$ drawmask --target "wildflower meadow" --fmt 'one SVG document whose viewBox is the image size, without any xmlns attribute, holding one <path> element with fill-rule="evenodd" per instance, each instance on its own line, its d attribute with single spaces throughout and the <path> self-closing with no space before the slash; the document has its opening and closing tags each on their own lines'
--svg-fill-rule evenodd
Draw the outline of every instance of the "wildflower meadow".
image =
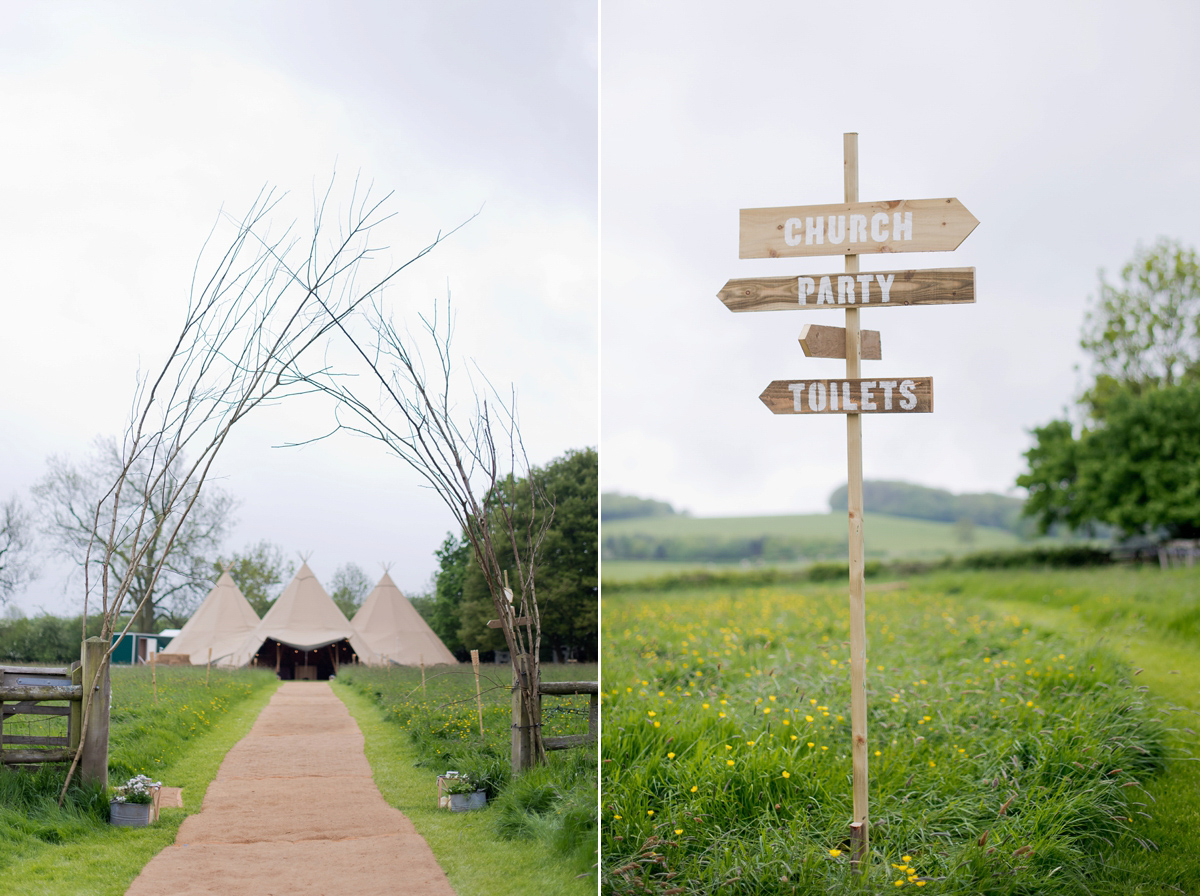
<svg viewBox="0 0 1200 896">
<path fill-rule="evenodd" d="M 942 894 L 1084 894 L 1104 872 L 1106 851 L 1132 837 L 1130 820 L 1146 811 L 1145 783 L 1163 770 L 1171 748 L 1168 712 L 1133 684 L 1133 671 L 1108 648 L 1043 634 L 1020 614 L 968 596 L 910 587 L 868 593 L 868 667 L 871 857 L 859 874 L 850 866 L 851 758 L 848 611 L 844 588 L 733 587 L 727 585 L 666 592 L 626 590 L 604 598 L 601 785 L 602 890 L 607 893 L 736 894 L 878 893 L 911 890 Z"/>
</svg>

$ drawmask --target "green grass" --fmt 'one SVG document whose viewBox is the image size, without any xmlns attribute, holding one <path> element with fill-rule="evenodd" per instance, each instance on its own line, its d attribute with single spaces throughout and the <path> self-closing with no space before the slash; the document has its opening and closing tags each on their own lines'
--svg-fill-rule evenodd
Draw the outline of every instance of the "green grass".
<svg viewBox="0 0 1200 896">
<path fill-rule="evenodd" d="M 842 513 L 784 516 L 697 518 L 680 515 L 638 518 L 610 521 L 602 524 L 602 537 L 644 535 L 656 538 L 691 539 L 738 539 L 768 537 L 844 544 L 847 537 L 847 520 Z M 971 540 L 964 542 L 954 524 L 867 513 L 864 517 L 867 557 L 874 560 L 932 560 L 974 552 L 1013 549 L 1027 544 L 1010 531 L 992 527 L 975 526 Z M 718 571 L 742 569 L 754 565 L 743 562 L 722 563 L 675 560 L 654 561 L 605 559 L 601 573 L 605 582 L 624 582 L 699 569 Z M 774 561 L 764 564 L 782 569 L 801 569 L 807 564 L 799 561 Z M 1061 544 L 1061 539 L 1039 539 L 1036 544 Z"/>
<path fill-rule="evenodd" d="M 595 789 L 586 805 L 560 806 L 568 824 L 534 819 L 533 825 L 543 824 L 547 830 L 528 832 L 529 812 L 508 813 L 502 808 L 505 797 L 481 811 L 456 813 L 437 808 L 436 766 L 432 766 L 393 711 L 380 704 L 378 695 L 346 683 L 344 673 L 334 686 L 364 732 L 366 754 L 385 800 L 409 817 L 430 846 L 459 896 L 525 896 L 532 893 L 553 893 L 568 896 L 590 896 L 596 892 L 595 869 L 578 864 L 579 844 L 586 844 L 594 862 L 595 828 Z M 515 795 L 529 801 L 538 787 L 557 789 L 564 775 L 577 777 L 588 772 L 595 781 L 595 753 L 576 750 L 550 756 L 559 770 L 529 772 L 517 782 L 527 792 Z M 445 694 L 451 684 L 463 684 L 463 676 L 437 682 L 439 692 Z M 589 667 L 570 667 L 568 678 L 585 678 Z M 403 680 L 419 689 L 419 673 Z M 474 710 L 473 678 L 468 692 L 470 710 Z M 516 819 L 522 830 L 502 830 Z M 463 696 L 460 688 L 453 691 L 455 701 Z M 399 680 L 404 673 L 393 673 L 393 680 Z M 565 837 L 567 842 L 555 842 L 555 837 Z"/>
<path fill-rule="evenodd" d="M 1171 755 L 1173 717 L 1138 688 L 1134 670 L 1111 648 L 1045 632 L 1009 608 L 992 608 L 961 578 L 947 588 L 922 579 L 903 591 L 872 593 L 869 602 L 869 718 L 873 860 L 864 880 L 852 876 L 847 861 L 850 808 L 846 600 L 842 589 L 716 588 L 660 593 L 623 593 L 604 599 L 605 726 L 602 753 L 602 869 L 604 892 L 753 893 L 890 892 L 908 887 L 944 894 L 1080 894 L 1096 892 L 1096 880 L 1114 881 L 1112 892 L 1157 892 L 1118 889 L 1138 874 L 1134 847 L 1148 795 Z"/>
<path fill-rule="evenodd" d="M 480 731 L 473 672 L 468 665 L 429 673 L 423 686 L 420 671 L 411 668 L 375 669 L 360 667 L 345 669 L 338 679 L 375 700 L 412 746 L 419 764 L 434 775 L 450 770 L 472 777 L 486 791 L 496 811 L 495 829 L 509 838 L 537 838 L 556 846 L 561 856 L 579 873 L 593 873 L 596 862 L 596 750 L 585 748 L 550 754 L 545 768 L 514 782 L 511 778 L 511 666 L 482 665 L 483 736 Z M 587 733 L 588 699 L 586 695 L 543 697 L 543 734 L 557 736 Z M 584 664 L 542 665 L 543 680 L 597 680 L 597 667 Z M 542 783 L 531 790 L 534 779 Z"/>
<path fill-rule="evenodd" d="M 229 748 L 246 734 L 277 685 L 273 675 L 263 672 L 213 673 L 211 687 L 204 687 L 204 669 L 163 667 L 158 670 L 159 703 L 153 703 L 149 669 L 116 668 L 113 674 L 113 707 L 110 740 L 110 783 L 119 783 L 133 773 L 144 772 L 167 785 L 183 787 L 185 809 L 163 809 L 158 823 L 143 829 L 115 828 L 107 823 L 108 796 L 95 790 L 78 789 L 62 810 L 55 805 L 63 771 L 49 767 L 35 775 L 10 770 L 0 771 L 0 879 L 5 893 L 17 896 L 93 896 L 123 893 L 149 859 L 172 842 L 184 816 L 199 809 L 206 790 Z"/>
<path fill-rule="evenodd" d="M 1186 757 L 1172 764 L 1169 773 L 1149 783 L 1150 819 L 1138 816 L 1132 832 L 1137 839 L 1125 838 L 1106 859 L 1107 869 L 1094 888 L 1096 894 L 1155 896 L 1159 894 L 1200 893 L 1200 843 L 1193 832 L 1200 829 L 1200 763 L 1193 758 L 1200 728 L 1200 641 L 1194 628 L 1200 585 L 1200 568 L 1161 570 L 1151 567 L 1121 567 L 1068 573 L 1028 571 L 986 575 L 943 574 L 929 578 L 929 585 L 946 592 L 984 594 L 992 605 L 1021 613 L 1038 626 L 1064 633 L 1082 643 L 1103 643 L 1124 656 L 1134 667 L 1136 683 L 1175 706 L 1170 718 L 1172 753 Z M 1143 849 L 1138 841 L 1155 844 L 1155 849 Z"/>
</svg>

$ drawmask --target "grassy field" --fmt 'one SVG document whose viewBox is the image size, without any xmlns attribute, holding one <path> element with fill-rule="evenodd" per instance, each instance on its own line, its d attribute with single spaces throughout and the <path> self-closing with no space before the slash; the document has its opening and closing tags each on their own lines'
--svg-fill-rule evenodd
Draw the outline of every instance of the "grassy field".
<svg viewBox="0 0 1200 896">
<path fill-rule="evenodd" d="M 596 834 L 596 750 L 573 750 L 551 755 L 551 764 L 510 783 L 507 777 L 507 742 L 510 722 L 508 667 L 484 666 L 485 739 L 478 738 L 474 683 L 469 666 L 447 675 L 431 669 L 424 691 L 419 670 L 344 670 L 338 690 L 362 726 L 377 784 L 389 802 L 406 812 L 426 837 L 457 890 L 465 896 L 513 896 L 542 890 L 579 896 L 595 892 Z M 113 828 L 107 821 L 108 797 L 95 789 L 75 788 L 64 809 L 55 805 L 62 771 L 51 767 L 37 774 L 4 770 L 0 776 L 0 892 L 32 896 L 64 896 L 123 893 L 148 860 L 173 841 L 185 815 L 198 811 L 207 788 L 229 748 L 245 735 L 278 684 L 267 671 L 214 672 L 207 687 L 203 668 L 159 667 L 156 702 L 148 669 L 114 668 L 109 780 L 115 784 L 138 772 L 183 790 L 185 809 L 164 809 L 159 823 L 143 829 Z M 499 796 L 486 811 L 462 815 L 436 809 L 436 775 L 450 767 L 478 773 Z M 586 731 L 586 698 L 546 698 L 546 732 L 556 734 Z M 596 666 L 544 666 L 546 678 L 595 680 Z"/>
<path fill-rule="evenodd" d="M 873 862 L 865 878 L 852 876 L 847 861 L 850 802 L 845 588 L 720 588 L 617 594 L 604 598 L 604 743 L 602 753 L 602 874 L 605 893 L 758 893 L 888 892 L 912 886 L 934 894 L 1153 894 L 1200 892 L 1200 853 L 1193 837 L 1200 799 L 1195 763 L 1187 761 L 1200 695 L 1200 669 L 1193 630 L 1200 585 L 1196 571 L 1113 570 L 938 574 L 869 596 L 869 676 Z"/>
<path fill-rule="evenodd" d="M 679 515 L 618 520 L 602 523 L 602 537 L 644 535 L 660 538 L 707 538 L 722 539 L 775 537 L 846 543 L 847 523 L 844 513 L 785 516 L 696 518 Z M 1026 544 L 1010 531 L 991 527 L 974 526 L 970 540 L 964 540 L 961 531 L 952 524 L 866 513 L 864 517 L 868 558 L 875 560 L 903 559 L 930 560 L 977 551 L 1010 549 Z M 603 580 L 622 582 L 698 569 L 722 570 L 744 567 L 744 563 L 720 563 L 605 559 L 602 568 Z M 785 561 L 768 564 L 782 568 L 800 568 L 805 564 Z M 1045 543 L 1059 543 L 1053 539 L 1045 539 Z"/>
<path fill-rule="evenodd" d="M 278 684 L 273 675 L 265 671 L 215 672 L 206 687 L 204 669 L 165 667 L 158 669 L 158 701 L 154 700 L 149 669 L 114 668 L 110 740 L 110 783 L 119 784 L 133 774 L 144 773 L 167 785 L 183 787 L 184 809 L 163 809 L 159 823 L 143 829 L 115 828 L 108 824 L 108 796 L 98 790 L 75 788 L 63 809 L 56 805 L 63 772 L 51 766 L 36 774 L 9 770 L 0 771 L 0 877 L 3 893 L 24 896 L 95 896 L 124 893 L 141 868 L 173 839 L 185 815 L 197 810 L 228 749 L 246 733 Z"/>
<path fill-rule="evenodd" d="M 469 776 L 488 792 L 489 807 L 473 817 L 486 826 L 491 838 L 530 844 L 531 854 L 521 855 L 505 879 L 518 874 L 518 866 L 530 870 L 552 868 L 560 881 L 576 881 L 580 893 L 595 891 L 596 841 L 596 749 L 580 748 L 551 753 L 546 766 L 512 779 L 510 774 L 511 726 L 511 666 L 490 664 L 481 666 L 482 735 L 471 666 L 430 669 L 423 686 L 419 669 L 343 668 L 338 687 L 351 689 L 377 706 L 387 724 L 380 737 L 410 755 L 424 781 L 425 809 L 420 812 L 433 838 L 457 824 L 433 808 L 436 776 L 450 769 Z M 587 733 L 588 696 L 543 697 L 543 732 L 547 737 Z M 580 664 L 542 665 L 543 680 L 597 680 L 597 666 Z M 464 891 L 486 893 L 500 857 L 496 856 L 483 863 L 474 862 L 473 874 L 484 874 L 479 891 L 467 883 L 472 872 L 463 872 Z M 452 836 L 445 858 L 450 859 L 461 844 Z M 440 862 L 444 857 L 433 845 Z"/>
</svg>

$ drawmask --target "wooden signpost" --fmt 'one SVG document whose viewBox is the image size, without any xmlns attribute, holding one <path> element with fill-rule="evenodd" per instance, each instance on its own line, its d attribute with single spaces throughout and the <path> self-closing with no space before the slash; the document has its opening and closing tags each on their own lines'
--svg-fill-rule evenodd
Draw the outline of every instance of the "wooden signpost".
<svg viewBox="0 0 1200 896">
<path fill-rule="evenodd" d="M 914 305 L 974 303 L 975 268 L 967 268 L 884 271 L 862 274 L 817 274 L 804 276 L 732 279 L 718 292 L 718 297 L 732 311 L 817 310 L 856 305 L 875 307 L 900 307 Z"/>
<path fill-rule="evenodd" d="M 859 272 L 859 254 L 954 250 L 979 223 L 956 198 L 863 203 L 859 201 L 857 133 L 844 134 L 844 204 L 741 209 L 739 258 L 760 258 L 845 255 L 845 271 L 838 273 L 729 280 L 717 296 L 732 311 L 844 309 L 845 327 L 806 326 L 799 337 L 806 356 L 846 359 L 844 379 L 776 380 L 759 397 L 774 414 L 846 414 L 847 426 L 850 640 L 853 818 L 851 823 L 852 865 L 860 869 L 869 849 L 865 604 L 861 416 L 868 413 L 928 413 L 933 411 L 932 377 L 862 376 L 860 361 L 882 359 L 879 332 L 859 329 L 859 309 L 975 302 L 975 268 Z"/>
<path fill-rule="evenodd" d="M 753 258 L 846 255 L 954 250 L 979 223 L 956 198 L 861 203 L 848 197 L 846 204 L 752 209 L 741 209 L 739 258 Z"/>
</svg>

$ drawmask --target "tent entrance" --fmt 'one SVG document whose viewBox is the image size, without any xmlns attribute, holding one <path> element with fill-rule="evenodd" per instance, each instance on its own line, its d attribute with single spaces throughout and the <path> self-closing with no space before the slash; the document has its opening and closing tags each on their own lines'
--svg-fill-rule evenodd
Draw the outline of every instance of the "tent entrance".
<svg viewBox="0 0 1200 896">
<path fill-rule="evenodd" d="M 339 666 L 356 662 L 357 655 L 346 639 L 311 650 L 302 650 L 268 637 L 256 653 L 253 661 L 255 665 L 274 669 L 280 680 L 326 680 L 335 675 Z"/>
</svg>

